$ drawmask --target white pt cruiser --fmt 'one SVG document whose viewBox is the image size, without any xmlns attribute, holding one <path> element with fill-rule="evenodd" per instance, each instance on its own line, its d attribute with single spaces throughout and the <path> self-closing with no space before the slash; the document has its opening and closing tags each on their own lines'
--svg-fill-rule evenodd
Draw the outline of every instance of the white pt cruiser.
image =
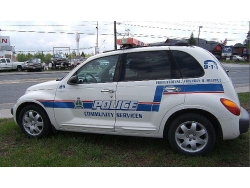
<svg viewBox="0 0 250 188">
<path fill-rule="evenodd" d="M 241 107 L 238 97 L 231 80 L 218 60 L 209 52 L 201 48 L 193 46 L 158 46 L 156 47 L 142 47 L 119 50 L 96 55 L 87 59 L 84 63 L 78 66 L 62 79 L 39 84 L 29 87 L 24 95 L 20 97 L 11 110 L 15 121 L 28 137 L 40 138 L 56 131 L 69 131 L 90 133 L 167 138 L 173 149 L 179 153 L 189 155 L 204 155 L 211 151 L 217 138 L 230 139 L 235 139 L 241 134 L 247 132 L 249 127 L 249 113 Z"/>
</svg>

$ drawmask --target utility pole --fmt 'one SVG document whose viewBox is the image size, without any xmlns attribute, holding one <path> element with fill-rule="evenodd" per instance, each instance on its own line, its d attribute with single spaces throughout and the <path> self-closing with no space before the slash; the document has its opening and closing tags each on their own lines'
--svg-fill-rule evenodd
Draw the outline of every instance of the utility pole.
<svg viewBox="0 0 250 188">
<path fill-rule="evenodd" d="M 97 22 L 97 27 L 96 25 L 97 33 L 96 40 L 96 44 L 94 52 L 95 55 L 101 53 L 99 52 L 98 43 L 98 20 Z"/>
<path fill-rule="evenodd" d="M 77 30 L 76 35 L 76 44 L 77 50 L 76 55 L 79 55 L 79 45 L 80 35 Z"/>
<path fill-rule="evenodd" d="M 114 21 L 114 49 L 117 50 L 117 38 L 116 25 L 116 21 Z"/>
<path fill-rule="evenodd" d="M 199 45 L 199 40 L 200 32 L 200 28 L 203 28 L 203 26 L 199 26 L 198 39 L 198 47 Z"/>
<path fill-rule="evenodd" d="M 2 41 L 1 36 L 1 28 L 0 30 L 0 52 L 1 50 Z"/>
<path fill-rule="evenodd" d="M 98 20 L 97 23 L 97 28 L 96 26 L 97 32 L 97 36 L 96 43 L 96 47 L 98 47 Z"/>
<path fill-rule="evenodd" d="M 249 22 L 249 26 L 248 39 L 248 54 L 249 64 L 250 62 L 250 20 Z"/>
</svg>

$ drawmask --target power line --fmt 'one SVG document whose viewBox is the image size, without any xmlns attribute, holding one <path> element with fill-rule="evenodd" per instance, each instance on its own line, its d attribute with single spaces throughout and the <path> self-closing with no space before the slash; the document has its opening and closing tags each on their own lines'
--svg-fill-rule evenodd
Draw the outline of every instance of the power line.
<svg viewBox="0 0 250 188">
<path fill-rule="evenodd" d="M 192 32 L 196 31 L 196 28 L 194 29 L 186 29 L 174 28 L 170 28 L 155 26 L 142 25 L 128 24 L 122 24 L 125 25 L 137 27 L 142 27 L 142 28 L 144 27 L 156 29 L 168 30 L 177 31 L 185 31 Z M 202 32 L 215 33 L 223 33 L 238 34 L 246 34 L 248 33 L 244 33 L 242 32 L 243 33 L 236 32 L 238 33 L 233 32 L 235 33 L 228 32 L 214 31 L 202 30 Z M 220 28 L 223 29 L 229 29 L 227 28 Z M 212 27 L 209 28 L 213 29 Z M 194 26 L 196 27 L 198 26 Z"/>
<path fill-rule="evenodd" d="M 198 24 L 196 25 L 187 25 L 180 22 L 171 22 L 155 21 L 145 21 L 149 23 L 166 24 L 172 25 L 183 26 L 191 26 L 196 27 L 201 24 L 220 25 L 231 26 L 235 27 L 233 26 L 238 26 L 247 27 L 248 25 L 246 21 L 234 21 L 234 22 L 238 23 L 236 24 L 229 24 L 225 22 L 214 22 L 198 21 L 182 21 L 185 23 Z M 229 21 L 229 22 L 233 22 L 233 21 Z M 211 28 L 215 28 L 217 27 L 213 27 Z M 222 29 L 224 29 L 223 27 Z"/>
<path fill-rule="evenodd" d="M 96 21 L 91 21 L 95 23 L 93 23 L 86 25 L 88 24 L 17 24 L 7 25 L 3 25 L 1 26 L 10 27 L 8 26 L 13 27 L 59 27 L 74 26 L 89 26 L 91 25 L 96 26 L 96 22 L 95 24 Z M 103 22 L 105 23 L 101 23 L 98 25 L 110 25 L 113 23 L 109 22 L 111 23 L 107 23 Z"/>
<path fill-rule="evenodd" d="M 19 30 L 7 30 L 3 29 L 2 32 L 15 32 L 26 33 L 24 32 L 31 33 L 40 33 L 57 34 L 57 33 L 64 34 L 74 34 L 75 36 L 75 32 L 56 31 L 35 31 Z M 209 33 L 214 33 L 221 34 L 219 33 L 226 34 L 235 34 L 233 35 L 243 34 L 247 35 L 247 31 L 246 33 L 233 32 L 229 32 L 225 31 L 225 32 L 216 31 L 212 31 L 202 30 L 202 32 Z M 166 29 L 176 31 L 184 31 L 193 32 L 196 30 L 184 29 L 167 28 L 153 27 L 151 27 L 149 26 L 151 28 Z M 96 33 L 88 33 L 78 32 L 79 34 L 86 35 L 96 35 Z M 101 35 L 113 35 L 115 34 L 100 33 L 102 34 L 98 34 Z M 139 26 L 141 25 L 133 25 L 135 26 Z M 147 26 L 140 26 L 142 27 L 147 27 Z M 137 34 L 140 35 L 144 35 L 142 34 Z M 156 36 L 154 35 L 149 35 L 152 36 Z"/>
<path fill-rule="evenodd" d="M 20 53 L 25 52 L 53 52 L 53 50 L 17 50 L 14 52 L 22 52 Z M 79 48 L 79 50 L 83 50 L 90 49 L 94 48 L 94 46 L 91 47 Z M 78 50 L 76 48 L 74 49 L 72 48 L 69 50 L 73 51 Z M 61 52 L 64 51 L 69 51 L 67 50 L 56 50 Z"/>
</svg>

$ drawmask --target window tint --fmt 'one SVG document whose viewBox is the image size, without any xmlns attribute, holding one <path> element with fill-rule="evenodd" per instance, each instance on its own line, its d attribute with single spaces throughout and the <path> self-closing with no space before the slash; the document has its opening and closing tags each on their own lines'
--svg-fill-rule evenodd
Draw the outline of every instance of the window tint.
<svg viewBox="0 0 250 188">
<path fill-rule="evenodd" d="M 183 78 L 187 78 L 200 77 L 204 75 L 204 71 L 200 64 L 199 63 L 194 57 L 189 54 L 185 52 L 179 51 L 172 51 L 172 53 L 177 63 L 181 73 L 183 77 Z"/>
<path fill-rule="evenodd" d="M 125 66 L 125 73 L 123 81 L 134 81 L 149 80 L 170 79 L 172 74 L 172 69 L 171 62 L 166 51 L 153 51 L 149 52 L 142 52 L 132 53 L 126 54 L 125 61 L 126 65 Z"/>
<path fill-rule="evenodd" d="M 114 75 L 116 64 L 118 60 L 119 55 L 114 55 L 116 56 L 110 56 L 104 57 L 91 61 L 86 64 L 80 69 L 77 71 L 76 75 L 77 75 L 80 82 L 80 83 L 84 84 L 93 83 L 98 83 L 113 82 Z"/>
</svg>

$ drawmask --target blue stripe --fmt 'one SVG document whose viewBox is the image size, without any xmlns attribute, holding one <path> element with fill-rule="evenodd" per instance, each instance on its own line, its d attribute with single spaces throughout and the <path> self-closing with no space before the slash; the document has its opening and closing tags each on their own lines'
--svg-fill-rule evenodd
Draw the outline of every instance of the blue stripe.
<svg viewBox="0 0 250 188">
<path fill-rule="evenodd" d="M 75 108 L 75 104 L 72 102 L 54 102 L 54 108 Z"/>
<path fill-rule="evenodd" d="M 48 102 L 42 101 L 44 102 L 40 102 L 45 106 L 43 107 L 52 108 L 54 107 L 54 102 Z"/>
<path fill-rule="evenodd" d="M 224 90 L 222 84 L 198 84 L 196 85 L 186 85 L 185 90 L 185 92 L 223 92 Z"/>
<path fill-rule="evenodd" d="M 163 90 L 164 88 L 164 86 L 157 86 L 156 88 L 154 97 L 153 102 L 161 102 Z"/>
<path fill-rule="evenodd" d="M 222 84 L 196 84 L 192 85 L 173 85 L 173 87 L 180 88 L 180 91 L 176 92 L 176 90 L 174 93 L 193 93 L 198 92 L 196 93 L 209 92 L 224 92 L 224 88 L 223 88 Z M 66 102 L 60 101 L 62 102 L 56 101 L 58 102 L 46 101 L 41 101 L 42 104 L 47 108 L 75 108 L 75 103 L 73 102 Z M 153 101 L 154 102 L 160 103 L 161 102 L 163 93 L 167 94 L 168 92 L 163 89 L 166 87 L 171 87 L 168 85 L 164 85 L 166 86 L 161 85 L 156 87 L 154 96 Z M 138 104 L 137 110 L 135 111 L 151 111 L 158 112 L 160 107 L 160 104 Z M 94 102 L 83 102 L 83 107 L 86 109 L 92 109 L 93 103 Z M 172 92 L 169 92 L 169 93 L 173 93 Z M 152 101 L 147 101 L 150 102 Z M 121 110 L 123 109 L 118 109 Z"/>
<path fill-rule="evenodd" d="M 135 111 L 151 111 L 152 107 L 152 104 L 138 104 L 137 110 Z"/>
<path fill-rule="evenodd" d="M 156 104 L 158 105 L 154 104 L 152 107 L 152 111 L 157 112 L 159 111 L 160 104 Z"/>
<path fill-rule="evenodd" d="M 93 103 L 92 101 L 92 103 L 88 102 L 87 103 L 83 103 L 83 107 L 86 109 L 92 109 Z"/>
</svg>

